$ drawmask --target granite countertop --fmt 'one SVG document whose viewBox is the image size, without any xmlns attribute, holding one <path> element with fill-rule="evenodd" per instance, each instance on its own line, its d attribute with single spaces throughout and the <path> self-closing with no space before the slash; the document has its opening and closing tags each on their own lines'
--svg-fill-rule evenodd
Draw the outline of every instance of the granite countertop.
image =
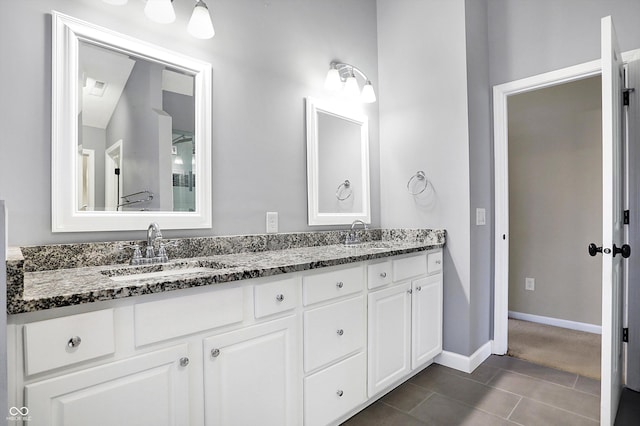
<svg viewBox="0 0 640 426">
<path fill-rule="evenodd" d="M 435 238 L 424 238 L 420 240 L 395 239 L 371 241 L 352 246 L 337 244 L 286 248 L 277 250 L 247 251 L 235 253 L 188 257 L 171 260 L 167 263 L 132 266 L 125 264 L 115 264 L 41 270 L 27 268 L 8 275 L 8 282 L 8 314 L 14 314 L 100 301 L 116 299 L 247 279 L 308 270 L 422 251 L 442 247 L 444 243 L 444 231 Z M 11 265 L 19 265 L 19 253 L 9 253 L 14 261 Z"/>
</svg>

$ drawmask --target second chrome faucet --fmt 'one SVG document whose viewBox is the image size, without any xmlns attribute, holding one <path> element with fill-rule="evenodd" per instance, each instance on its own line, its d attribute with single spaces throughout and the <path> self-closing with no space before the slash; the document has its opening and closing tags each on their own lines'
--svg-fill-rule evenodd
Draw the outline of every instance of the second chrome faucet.
<svg viewBox="0 0 640 426">
<path fill-rule="evenodd" d="M 155 221 L 148 226 L 145 253 L 145 257 L 141 254 L 140 247 L 136 244 L 130 247 L 134 249 L 133 257 L 129 263 L 133 265 L 139 265 L 155 263 L 163 263 L 168 261 L 168 254 L 167 256 L 165 245 L 162 241 L 162 234 L 159 226 Z M 160 240 L 157 255 L 155 252 L 155 241 Z"/>
</svg>

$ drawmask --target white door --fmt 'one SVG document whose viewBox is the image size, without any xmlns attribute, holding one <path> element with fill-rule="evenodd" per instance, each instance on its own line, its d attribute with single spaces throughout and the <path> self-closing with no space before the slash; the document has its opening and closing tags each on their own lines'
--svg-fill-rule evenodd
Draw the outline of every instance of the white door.
<svg viewBox="0 0 640 426">
<path fill-rule="evenodd" d="M 368 395 L 371 397 L 405 375 L 410 372 L 411 322 L 411 283 L 408 282 L 371 293 L 368 297 L 368 337 Z"/>
<path fill-rule="evenodd" d="M 442 314 L 443 298 L 442 273 L 430 276 L 413 281 L 412 308 L 412 349 L 411 368 L 415 369 L 433 358 L 437 355 L 442 352 Z"/>
<path fill-rule="evenodd" d="M 88 425 L 103 426 L 123 425 L 158 426 L 184 425 L 189 423 L 188 367 L 180 362 L 182 358 L 187 359 L 187 345 L 181 345 L 128 359 L 33 383 L 25 386 L 25 404 L 28 408 L 32 424 L 52 426 L 84 426 Z"/>
<path fill-rule="evenodd" d="M 209 426 L 217 425 L 228 426 L 262 425 L 267 426 L 296 426 L 302 422 L 298 407 L 302 406 L 300 372 L 297 336 L 298 322 L 295 316 L 292 316 L 208 338 L 204 342 L 204 360 L 205 424 Z"/>
<path fill-rule="evenodd" d="M 603 164 L 602 169 L 603 189 L 602 290 L 602 361 L 601 384 L 601 425 L 613 425 L 620 397 L 622 382 L 622 256 L 613 249 L 623 247 L 623 184 L 622 106 L 623 74 L 622 61 L 611 17 L 605 17 L 601 23 L 602 51 L 602 96 Z"/>
</svg>

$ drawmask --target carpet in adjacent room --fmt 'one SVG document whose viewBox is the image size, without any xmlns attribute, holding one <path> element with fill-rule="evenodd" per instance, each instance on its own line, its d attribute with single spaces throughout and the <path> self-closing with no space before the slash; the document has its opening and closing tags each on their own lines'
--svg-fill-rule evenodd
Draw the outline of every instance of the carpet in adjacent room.
<svg viewBox="0 0 640 426">
<path fill-rule="evenodd" d="M 508 325 L 508 355 L 542 365 L 600 380 L 601 348 L 601 335 L 525 321 L 510 319 Z"/>
</svg>

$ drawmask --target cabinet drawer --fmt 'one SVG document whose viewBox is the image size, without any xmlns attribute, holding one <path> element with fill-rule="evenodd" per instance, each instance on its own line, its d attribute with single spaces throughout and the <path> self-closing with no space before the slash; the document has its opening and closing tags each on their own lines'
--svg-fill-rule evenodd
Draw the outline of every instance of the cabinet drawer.
<svg viewBox="0 0 640 426">
<path fill-rule="evenodd" d="M 363 289 L 363 270 L 362 266 L 357 266 L 346 269 L 343 269 L 311 275 L 303 277 L 303 301 L 305 306 L 315 303 L 359 292 Z"/>
<path fill-rule="evenodd" d="M 438 251 L 436 252 L 432 252 L 427 255 L 427 270 L 429 274 L 438 272 L 442 270 L 442 251 Z"/>
<path fill-rule="evenodd" d="M 331 423 L 365 401 L 366 374 L 365 353 L 360 353 L 304 379 L 304 426 L 326 425 Z"/>
<path fill-rule="evenodd" d="M 33 374 L 114 353 L 115 349 L 114 338 L 114 318 L 112 308 L 95 312 L 80 314 L 27 324 L 24 327 L 25 370 L 27 375 Z"/>
<path fill-rule="evenodd" d="M 296 305 L 298 292 L 295 279 L 291 278 L 286 280 L 282 280 L 254 286 L 255 310 L 255 317 L 259 318 L 293 309 Z"/>
<path fill-rule="evenodd" d="M 393 260 L 393 281 L 400 281 L 409 278 L 421 275 L 425 275 L 427 271 L 426 257 L 424 254 Z"/>
<path fill-rule="evenodd" d="M 140 346 L 239 322 L 243 321 L 243 289 L 239 287 L 217 290 L 206 293 L 172 298 L 165 300 L 143 303 L 135 305 L 134 312 L 135 345 Z"/>
<path fill-rule="evenodd" d="M 372 289 L 388 284 L 392 282 L 392 261 L 386 261 L 380 263 L 372 264 L 368 265 L 368 288 Z"/>
<path fill-rule="evenodd" d="M 356 351 L 364 347 L 365 339 L 365 333 L 364 298 L 359 297 L 308 311 L 304 313 L 304 371 L 309 372 L 348 354 Z"/>
</svg>

